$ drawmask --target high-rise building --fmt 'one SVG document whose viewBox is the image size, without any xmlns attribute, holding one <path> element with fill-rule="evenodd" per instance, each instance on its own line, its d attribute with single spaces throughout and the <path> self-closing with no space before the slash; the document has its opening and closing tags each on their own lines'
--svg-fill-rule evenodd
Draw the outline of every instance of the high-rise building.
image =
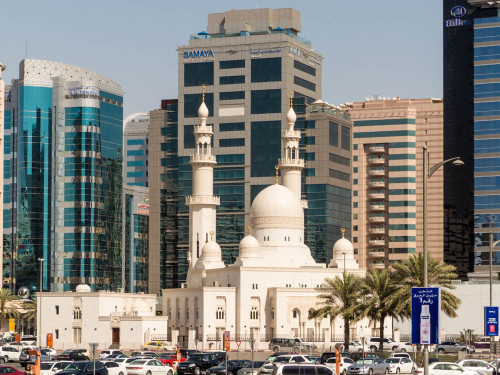
<svg viewBox="0 0 500 375">
<path fill-rule="evenodd" d="M 208 15 L 207 30 L 191 36 L 188 46 L 179 46 L 179 98 L 175 108 L 175 122 L 167 117 L 174 115 L 172 111 L 155 111 L 151 113 L 149 156 L 151 201 L 150 255 L 162 260 L 154 266 L 157 270 L 166 267 L 165 287 L 178 287 L 186 278 L 188 266 L 187 257 L 189 242 L 189 210 L 183 198 L 192 194 L 190 156 L 196 151 L 193 130 L 197 120 L 197 111 L 202 99 L 202 86 L 205 85 L 205 102 L 209 110 L 208 124 L 212 125 L 213 135 L 211 146 L 217 162 L 214 168 L 214 195 L 220 196 L 220 205 L 217 209 L 217 237 L 226 263 L 232 263 L 237 258 L 239 241 L 244 236 L 251 202 L 263 188 L 274 181 L 276 160 L 280 157 L 281 135 L 286 128 L 285 115 L 289 105 L 290 91 L 293 91 L 293 106 L 298 118 L 294 128 L 302 133 L 298 153 L 307 160 L 302 178 L 302 197 L 313 203 L 306 211 L 306 242 L 318 262 L 326 262 L 330 259 L 334 241 L 339 236 L 341 227 L 345 227 L 350 235 L 350 154 L 351 124 L 346 114 L 328 107 L 324 112 L 306 113 L 306 107 L 321 97 L 321 76 L 322 56 L 313 50 L 310 43 L 301 37 L 300 13 L 293 9 L 256 9 L 252 10 L 236 10 Z M 176 234 L 154 227 L 155 201 L 161 199 L 179 203 L 177 207 L 170 205 L 171 217 L 164 211 L 171 225 L 164 228 L 176 228 Z M 329 143 L 329 121 L 338 132 L 333 137 L 338 143 Z M 154 179 L 161 187 L 151 187 Z M 150 271 L 150 281 L 156 276 Z M 176 124 L 175 132 L 169 124 Z M 330 158 L 329 154 L 341 156 Z"/>
<path fill-rule="evenodd" d="M 88 284 L 95 290 L 114 289 L 121 288 L 122 272 L 122 205 L 123 91 L 117 83 L 102 75 L 84 68 L 52 61 L 26 59 L 20 62 L 19 79 L 14 80 L 6 95 L 6 138 L 5 164 L 11 171 L 5 193 L 5 223 L 4 240 L 10 251 L 9 277 L 14 291 L 23 286 L 36 290 L 67 291 L 82 283 Z M 42 281 L 44 285 L 39 286 L 39 259 L 43 259 Z"/>
<path fill-rule="evenodd" d="M 500 226 L 498 218 L 500 214 L 500 177 L 499 162 L 496 153 L 500 148 L 500 121 L 499 112 L 495 110 L 499 105 L 497 98 L 500 73 L 500 67 L 496 60 L 496 52 L 500 47 L 500 36 L 496 24 L 499 20 L 499 3 L 483 0 L 445 0 L 443 12 L 444 112 L 444 159 L 459 156 L 465 163 L 459 174 L 451 168 L 444 170 L 444 208 L 445 212 L 444 261 L 456 266 L 461 278 L 466 278 L 468 273 L 475 270 L 475 277 L 489 265 L 489 231 L 495 232 L 494 240 L 500 239 Z M 493 258 L 493 264 L 500 270 L 499 256 L 497 251 Z"/>
<path fill-rule="evenodd" d="M 423 250 L 423 210 L 422 203 L 423 173 L 422 169 L 423 147 L 427 145 L 431 165 L 441 162 L 443 155 L 443 103 L 441 99 L 403 99 L 395 98 L 352 103 L 345 105 L 354 124 L 353 129 L 353 242 L 360 267 L 375 268 L 387 268 L 392 262 L 406 258 L 410 255 Z M 442 169 L 436 172 L 428 182 L 428 249 L 432 258 L 443 260 L 443 200 L 442 196 L 443 174 Z"/>
<path fill-rule="evenodd" d="M 137 186 L 148 187 L 148 145 L 149 139 L 148 135 L 149 117 L 149 113 L 136 113 L 127 117 L 124 121 L 124 184 L 130 186 Z"/>
<path fill-rule="evenodd" d="M 4 175 L 4 173 L 9 173 L 9 170 L 4 170 L 4 148 L 5 142 L 4 131 L 5 109 L 5 85 L 1 75 L 4 70 L 7 67 L 0 62 L 0 174 L 5 182 L 6 177 L 10 177 L 10 175 Z M 4 192 L 4 181 L 0 185 L 0 214 L 0 239 L 3 239 L 0 242 L 0 288 L 4 287 L 3 283 L 4 283 L 3 273 L 5 268 L 4 267 L 4 258 L 3 231 L 4 227 L 3 218 L 4 206 L 3 202 Z"/>
</svg>

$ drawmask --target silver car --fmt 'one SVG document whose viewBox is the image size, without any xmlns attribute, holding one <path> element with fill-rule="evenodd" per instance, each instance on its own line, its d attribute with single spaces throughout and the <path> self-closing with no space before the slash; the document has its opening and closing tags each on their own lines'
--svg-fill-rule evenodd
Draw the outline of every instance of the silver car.
<svg viewBox="0 0 500 375">
<path fill-rule="evenodd" d="M 435 353 L 436 352 L 440 354 L 449 353 L 456 353 L 460 352 L 473 353 L 475 352 L 475 347 L 473 346 L 464 344 L 459 342 L 451 341 L 444 341 L 440 344 L 436 345 L 435 349 Z"/>
<path fill-rule="evenodd" d="M 390 370 L 390 365 L 379 358 L 366 358 L 358 360 L 355 364 L 348 367 L 347 374 L 352 375 L 357 375 L 366 374 L 370 375 L 383 374 L 387 375 Z"/>
</svg>

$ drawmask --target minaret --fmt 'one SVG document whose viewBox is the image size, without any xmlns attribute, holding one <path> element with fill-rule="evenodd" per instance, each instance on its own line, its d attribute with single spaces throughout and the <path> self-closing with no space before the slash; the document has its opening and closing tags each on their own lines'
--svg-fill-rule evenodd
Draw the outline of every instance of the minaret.
<svg viewBox="0 0 500 375">
<path fill-rule="evenodd" d="M 195 148 L 196 146 L 195 154 L 190 156 L 190 163 L 192 167 L 192 195 L 186 197 L 186 203 L 189 207 L 189 250 L 188 259 L 190 264 L 190 268 L 193 268 L 201 254 L 204 244 L 210 240 L 212 235 L 215 242 L 216 220 L 216 208 L 220 203 L 220 197 L 213 196 L 213 169 L 216 164 L 216 157 L 212 154 L 211 143 L 213 133 L 212 126 L 206 124 L 209 113 L 208 109 L 204 101 L 205 89 L 205 85 L 203 85 L 202 103 L 198 111 L 198 115 L 200 120 L 200 124 L 194 126 Z"/>
<path fill-rule="evenodd" d="M 282 185 L 291 190 L 302 203 L 303 208 L 307 208 L 307 201 L 301 199 L 301 172 L 305 165 L 304 160 L 299 157 L 299 143 L 301 136 L 299 130 L 294 130 L 294 126 L 296 119 L 296 115 L 293 109 L 293 91 L 290 91 L 290 107 L 286 116 L 287 120 L 287 129 L 282 132 L 282 156 L 278 163 L 281 170 L 282 181 Z"/>
</svg>

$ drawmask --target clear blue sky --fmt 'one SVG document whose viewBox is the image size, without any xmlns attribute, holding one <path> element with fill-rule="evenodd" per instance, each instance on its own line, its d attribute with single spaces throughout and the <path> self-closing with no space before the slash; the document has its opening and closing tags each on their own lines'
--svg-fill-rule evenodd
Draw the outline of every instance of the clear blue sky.
<svg viewBox="0 0 500 375">
<path fill-rule="evenodd" d="M 323 55 L 323 100 L 333 103 L 362 100 L 371 95 L 410 97 L 442 97 L 442 2 L 438 0 L 355 0 L 263 1 L 219 0 L 215 1 L 127 0 L 89 0 L 83 1 L 53 0 L 37 1 L 5 0 L 0 3 L 2 18 L 0 45 L 0 60 L 9 66 L 3 76 L 7 83 L 18 75 L 18 65 L 25 55 L 25 40 L 28 40 L 28 57 L 59 61 L 88 68 L 105 75 L 118 82 L 126 92 L 124 113 L 128 114 L 158 108 L 161 99 L 177 97 L 177 61 L 176 46 L 188 44 L 189 35 L 206 29 L 207 14 L 226 10 L 259 7 L 277 8 L 292 7 L 301 12 L 302 36 L 311 41 L 314 49 Z"/>
</svg>

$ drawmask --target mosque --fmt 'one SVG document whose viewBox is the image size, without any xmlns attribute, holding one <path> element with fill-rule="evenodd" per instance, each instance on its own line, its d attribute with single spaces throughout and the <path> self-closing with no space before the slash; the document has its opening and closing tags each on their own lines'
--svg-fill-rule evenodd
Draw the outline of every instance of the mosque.
<svg viewBox="0 0 500 375">
<path fill-rule="evenodd" d="M 333 258 L 328 265 L 315 262 L 308 247 L 304 242 L 304 211 L 307 207 L 307 201 L 301 199 L 301 173 L 306 163 L 299 156 L 300 131 L 294 129 L 296 118 L 290 98 L 290 108 L 287 114 L 287 129 L 282 131 L 282 149 L 276 172 L 276 183 L 262 190 L 255 198 L 251 206 L 248 234 L 239 242 L 239 255 L 232 265 L 224 266 L 216 235 L 216 208 L 221 200 L 213 194 L 213 170 L 217 160 L 211 149 L 212 126 L 205 124 L 210 113 L 203 100 L 198 112 L 200 123 L 194 127 L 195 153 L 189 157 L 193 172 L 192 196 L 186 196 L 186 203 L 189 207 L 189 267 L 187 281 L 180 289 L 163 289 L 163 314 L 168 316 L 168 337 L 191 347 L 200 342 L 203 348 L 213 347 L 213 342 L 218 347 L 224 331 L 229 331 L 232 338 L 241 339 L 254 338 L 257 347 L 266 348 L 271 338 L 291 338 L 296 337 L 328 343 L 343 339 L 343 320 L 339 318 L 332 322 L 328 319 L 308 319 L 308 312 L 318 304 L 316 288 L 324 283 L 325 278 L 335 278 L 344 272 L 364 276 L 366 270 L 360 268 L 354 257 L 353 244 L 343 236 L 334 244 Z M 350 326 L 351 338 L 357 338 L 372 335 L 372 326 L 366 319 Z M 278 167 L 281 172 L 282 185 L 278 183 Z M 391 332 L 393 326 L 389 323 L 386 332 Z"/>
</svg>

